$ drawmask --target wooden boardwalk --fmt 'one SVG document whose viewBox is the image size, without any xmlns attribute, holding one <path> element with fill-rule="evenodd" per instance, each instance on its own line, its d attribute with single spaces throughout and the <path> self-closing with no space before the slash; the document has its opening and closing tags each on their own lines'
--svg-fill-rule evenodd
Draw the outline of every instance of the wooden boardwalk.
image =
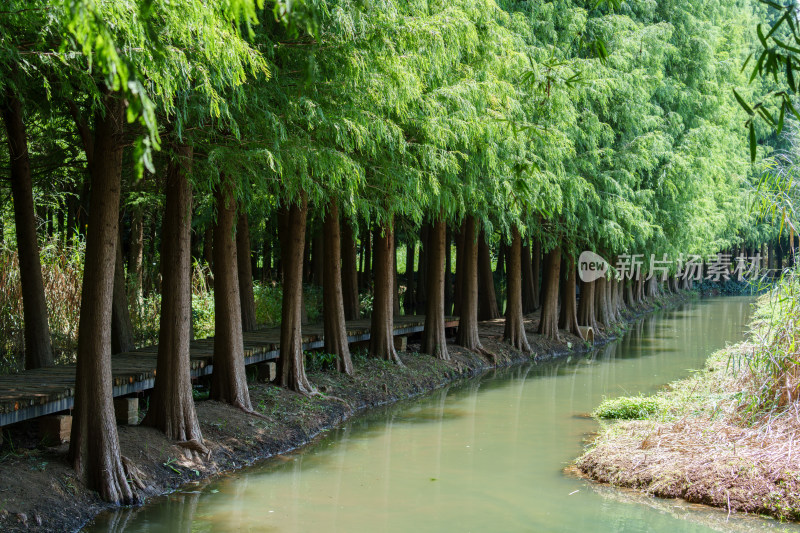
<svg viewBox="0 0 800 533">
<path fill-rule="evenodd" d="M 71 409 L 74 401 L 75 365 L 66 365 L 40 369 L 30 370 L 0 377 L 0 427 L 22 421 Z M 157 346 L 150 346 L 112 356 L 113 393 L 115 397 L 143 391 L 154 387 L 157 353 Z M 280 328 L 266 328 L 244 334 L 245 365 L 249 365 L 277 359 L 279 354 Z M 192 341 L 190 350 L 191 362 L 191 373 L 193 378 L 211 374 L 213 367 L 213 338 Z M 424 327 L 424 316 L 418 315 L 396 317 L 394 327 L 394 336 L 403 336 L 422 331 Z M 347 321 L 348 342 L 353 343 L 367 341 L 370 337 L 370 319 Z M 323 347 L 323 329 L 321 325 L 303 326 L 303 350 L 311 350 Z M 446 327 L 455 327 L 459 323 L 457 318 L 447 317 Z"/>
</svg>

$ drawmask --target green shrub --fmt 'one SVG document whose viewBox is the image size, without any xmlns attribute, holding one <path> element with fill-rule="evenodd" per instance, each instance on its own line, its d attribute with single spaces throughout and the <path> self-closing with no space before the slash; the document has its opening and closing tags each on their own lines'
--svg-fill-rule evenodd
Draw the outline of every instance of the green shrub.
<svg viewBox="0 0 800 533">
<path fill-rule="evenodd" d="M 667 407 L 667 401 L 663 398 L 656 396 L 635 396 L 631 397 L 622 397 L 604 400 L 593 412 L 592 415 L 597 418 L 610 419 L 621 419 L 625 420 L 638 419 L 646 419 L 651 418 L 658 413 L 663 412 Z"/>
</svg>

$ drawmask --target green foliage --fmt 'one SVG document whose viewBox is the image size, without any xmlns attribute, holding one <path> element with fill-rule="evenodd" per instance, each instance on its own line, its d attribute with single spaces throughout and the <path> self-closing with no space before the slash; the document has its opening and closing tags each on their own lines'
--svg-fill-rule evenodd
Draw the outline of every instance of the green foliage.
<svg viewBox="0 0 800 533">
<path fill-rule="evenodd" d="M 607 419 L 618 419 L 625 420 L 638 419 L 642 420 L 651 418 L 666 408 L 667 404 L 664 398 L 657 396 L 639 396 L 630 397 L 622 397 L 604 400 L 592 413 L 592 417 Z"/>
<path fill-rule="evenodd" d="M 800 397 L 800 360 L 798 356 L 798 345 L 800 345 L 800 279 L 797 268 L 786 270 L 774 287 L 760 298 L 756 307 L 751 335 L 753 344 L 752 350 L 745 350 L 738 354 L 730 363 L 736 368 L 746 370 L 751 382 L 741 395 L 741 402 L 748 412 L 755 416 L 794 405 Z"/>
</svg>

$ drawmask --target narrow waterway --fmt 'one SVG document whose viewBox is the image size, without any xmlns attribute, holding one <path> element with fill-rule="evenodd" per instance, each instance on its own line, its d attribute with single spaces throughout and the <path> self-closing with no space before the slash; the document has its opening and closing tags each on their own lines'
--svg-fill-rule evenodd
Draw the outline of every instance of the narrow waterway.
<svg viewBox="0 0 800 533">
<path fill-rule="evenodd" d="M 564 473 L 564 469 L 582 450 L 586 438 L 597 429 L 597 423 L 586 416 L 604 397 L 652 392 L 700 367 L 712 351 L 743 339 L 752 299 L 739 297 L 702 300 L 652 315 L 634 326 L 623 338 L 596 351 L 551 363 L 518 367 L 453 386 L 418 401 L 397 405 L 355 419 L 299 452 L 270 460 L 236 474 L 164 497 L 143 508 L 101 517 L 88 531 L 141 532 L 228 532 L 241 531 L 320 532 L 389 531 L 393 532 L 608 531 L 684 531 L 785 529 L 777 522 L 739 517 L 680 502 L 641 497 L 632 492 L 609 489 Z"/>
</svg>

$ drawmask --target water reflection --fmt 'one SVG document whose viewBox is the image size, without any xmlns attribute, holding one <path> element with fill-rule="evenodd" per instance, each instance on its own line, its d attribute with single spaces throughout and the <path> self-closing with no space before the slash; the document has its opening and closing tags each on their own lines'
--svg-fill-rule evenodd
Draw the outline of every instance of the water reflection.
<svg viewBox="0 0 800 533">
<path fill-rule="evenodd" d="M 701 366 L 709 352 L 741 339 L 750 310 L 748 299 L 732 298 L 698 302 L 642 320 L 618 341 L 591 352 L 547 363 L 501 370 L 437 392 L 423 400 L 392 406 L 352 421 L 297 454 L 273 460 L 204 486 L 200 494 L 165 499 L 135 512 L 103 518 L 90 531 L 185 531 L 189 522 L 193 531 L 415 531 L 706 531 L 716 529 L 728 516 L 716 511 L 682 509 L 676 513 L 598 492 L 596 485 L 563 474 L 564 467 L 580 453 L 586 435 L 598 430 L 595 422 L 586 416 L 604 397 L 651 392 Z M 770 528 L 774 523 L 733 518 L 736 524 L 752 531 Z"/>
</svg>

